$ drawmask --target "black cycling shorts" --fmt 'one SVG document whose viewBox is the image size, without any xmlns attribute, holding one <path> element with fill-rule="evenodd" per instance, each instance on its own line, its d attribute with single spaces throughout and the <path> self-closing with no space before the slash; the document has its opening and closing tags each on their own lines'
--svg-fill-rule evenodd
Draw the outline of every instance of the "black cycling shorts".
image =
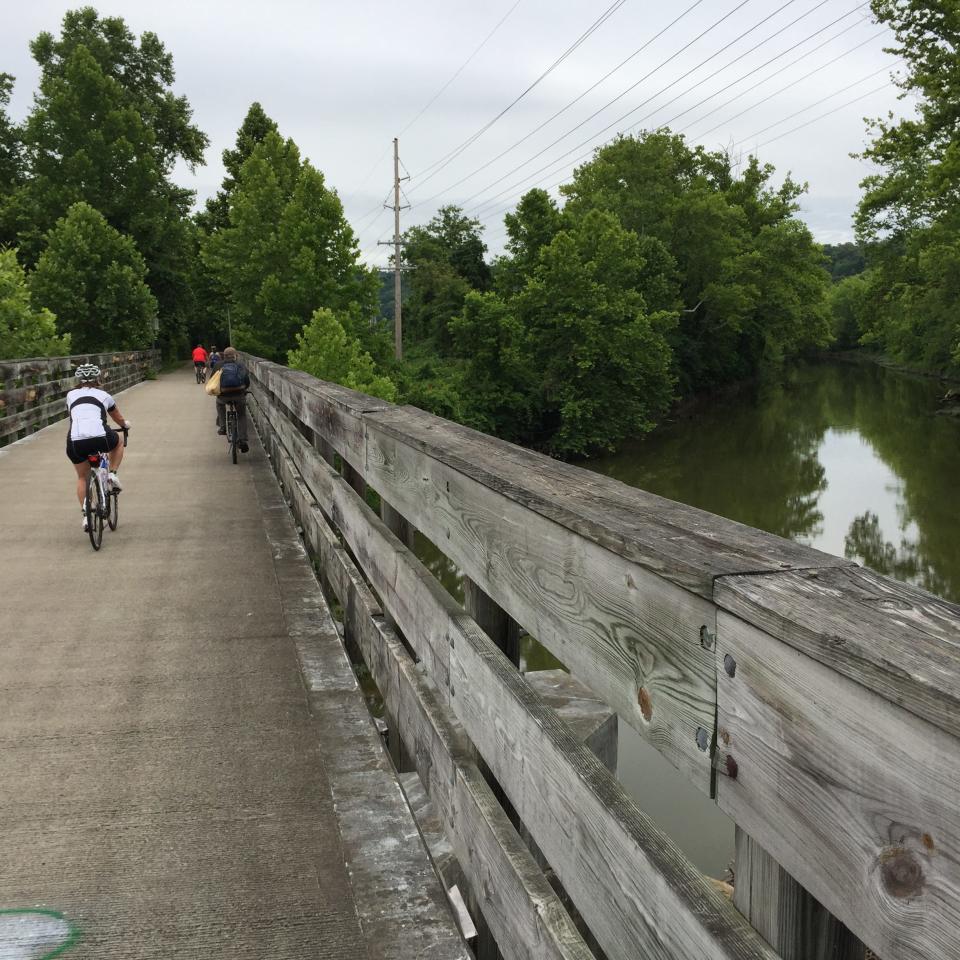
<svg viewBox="0 0 960 960">
<path fill-rule="evenodd" d="M 66 454 L 73 464 L 78 465 L 84 463 L 89 455 L 113 450 L 119 442 L 119 433 L 114 430 L 107 430 L 105 436 L 75 440 L 68 437 L 66 447 Z"/>
<path fill-rule="evenodd" d="M 195 368 L 200 369 L 206 366 L 206 362 L 201 360 L 195 360 L 194 362 Z"/>
</svg>

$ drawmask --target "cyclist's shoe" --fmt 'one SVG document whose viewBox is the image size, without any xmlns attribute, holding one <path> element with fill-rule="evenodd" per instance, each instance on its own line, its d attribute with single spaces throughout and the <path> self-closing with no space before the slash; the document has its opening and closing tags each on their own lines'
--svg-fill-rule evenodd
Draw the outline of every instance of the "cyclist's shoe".
<svg viewBox="0 0 960 960">
<path fill-rule="evenodd" d="M 117 492 L 122 491 L 123 487 L 119 480 L 117 474 L 112 471 L 109 474 L 110 483 L 113 490 Z"/>
<path fill-rule="evenodd" d="M 85 509 L 86 508 L 82 508 L 83 510 L 82 525 L 84 533 L 89 531 L 89 524 Z"/>
<path fill-rule="evenodd" d="M 219 427 L 217 431 L 218 435 L 226 435 L 226 429 L 222 427 Z"/>
<path fill-rule="evenodd" d="M 249 452 L 249 447 L 247 441 L 238 441 L 238 447 L 240 452 L 245 453 Z"/>
</svg>

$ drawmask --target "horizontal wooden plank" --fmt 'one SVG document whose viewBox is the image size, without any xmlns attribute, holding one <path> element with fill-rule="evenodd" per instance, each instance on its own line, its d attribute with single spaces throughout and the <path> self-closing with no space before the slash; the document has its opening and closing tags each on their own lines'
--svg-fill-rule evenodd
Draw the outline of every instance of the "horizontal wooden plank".
<svg viewBox="0 0 960 960">
<path fill-rule="evenodd" d="M 36 384 L 7 389 L 0 389 L 0 412 L 19 406 L 40 404 L 42 402 L 64 397 L 68 391 L 76 386 L 76 380 L 72 375 L 66 378 L 49 380 Z"/>
<path fill-rule="evenodd" d="M 276 444 L 274 460 L 310 550 L 318 558 L 342 606 L 350 632 L 360 645 L 364 657 L 412 756 L 463 871 L 475 889 L 486 891 L 481 905 L 507 960 L 591 960 L 592 956 L 563 907 L 474 764 L 468 742 L 446 710 L 440 704 L 431 685 L 414 664 L 399 638 L 386 624 L 379 607 L 284 450 Z"/>
<path fill-rule="evenodd" d="M 958 957 L 960 927 L 960 740 L 731 614 L 721 611 L 718 617 L 718 805 L 804 887 L 880 957 L 901 960 Z"/>
<path fill-rule="evenodd" d="M 0 439 L 15 437 L 21 431 L 45 426 L 50 422 L 65 419 L 67 415 L 65 395 L 43 403 L 0 417 Z M 144 379 L 147 367 L 125 364 L 114 370 L 106 388 L 116 395 Z M 68 381 L 71 389 L 76 384 L 72 378 Z M 39 390 L 44 384 L 31 388 L 17 388 Z"/>
<path fill-rule="evenodd" d="M 624 484 L 613 479 L 539 454 L 407 406 L 364 417 L 381 431 L 538 514 L 552 520 L 670 582 L 710 599 L 713 578 L 724 574 L 837 565 L 847 562 L 813 549 Z"/>
<path fill-rule="evenodd" d="M 949 603 L 923 591 L 859 567 L 851 567 L 754 577 L 726 577 L 717 581 L 716 602 L 721 607 L 953 735 L 960 736 L 960 605 Z"/>
<path fill-rule="evenodd" d="M 669 839 L 636 806 L 596 757 L 578 741 L 480 630 L 360 498 L 267 404 L 268 418 L 297 466 L 311 465 L 300 472 L 317 502 L 324 504 L 390 614 L 424 661 L 447 661 L 449 675 L 434 678 L 444 685 L 455 715 L 485 760 L 611 960 L 634 960 L 638 955 L 653 958 L 774 958 L 773 952 L 725 898 L 716 893 Z"/>
<path fill-rule="evenodd" d="M 244 355 L 244 361 L 248 364 L 252 381 L 264 389 L 301 423 L 323 438 L 352 465 L 358 466 L 364 458 L 365 443 L 363 413 L 392 407 L 389 403 L 312 377 L 307 374 L 256 358 Z"/>
<path fill-rule="evenodd" d="M 147 364 L 156 369 L 160 361 L 160 353 L 156 349 L 145 351 L 127 351 L 77 355 L 51 358 L 13 358 L 0 360 L 0 383 L 6 384 L 28 377 L 48 378 L 54 376 L 58 378 L 70 373 L 81 363 L 94 363 L 102 367 L 114 367 L 124 363 Z"/>
<path fill-rule="evenodd" d="M 764 532 L 652 494 L 453 423 L 408 406 L 398 407 L 251 357 L 249 363 L 266 374 L 262 382 L 285 403 L 292 399 L 302 412 L 301 419 L 324 436 L 356 468 L 362 470 L 359 420 L 377 421 L 381 430 L 486 486 L 681 587 L 710 599 L 713 578 L 725 574 L 829 566 L 846 561 Z M 304 410 L 302 402 L 294 399 L 295 387 L 309 391 L 310 401 Z"/>
<path fill-rule="evenodd" d="M 367 455 L 364 472 L 369 483 L 418 529 L 431 539 L 468 577 L 689 778 L 703 793 L 711 794 L 713 766 L 706 745 L 713 741 L 716 709 L 714 655 L 704 640 L 716 631 L 713 604 L 670 583 L 497 490 L 459 472 L 381 429 L 380 416 L 367 417 Z"/>
</svg>

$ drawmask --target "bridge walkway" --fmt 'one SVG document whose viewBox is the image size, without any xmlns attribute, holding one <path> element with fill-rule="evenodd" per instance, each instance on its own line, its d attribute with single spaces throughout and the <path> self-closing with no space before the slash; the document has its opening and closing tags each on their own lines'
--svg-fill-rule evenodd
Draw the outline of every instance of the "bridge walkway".
<svg viewBox="0 0 960 960">
<path fill-rule="evenodd" d="M 82 530 L 62 421 L 0 452 L 0 837 L 0 956 L 40 958 L 63 946 L 72 958 L 296 958 L 463 957 L 463 948 L 440 885 L 375 732 L 265 455 L 251 426 L 251 452 L 234 467 L 214 429 L 214 404 L 184 370 L 117 395 L 120 408 L 134 424 L 121 474 L 120 526 L 95 554 Z"/>
</svg>

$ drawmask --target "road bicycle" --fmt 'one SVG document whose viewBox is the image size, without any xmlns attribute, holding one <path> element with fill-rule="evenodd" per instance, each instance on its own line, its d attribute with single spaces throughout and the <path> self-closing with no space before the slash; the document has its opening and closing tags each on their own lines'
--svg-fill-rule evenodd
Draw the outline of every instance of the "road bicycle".
<svg viewBox="0 0 960 960">
<path fill-rule="evenodd" d="M 116 530 L 118 523 L 118 504 L 119 490 L 115 488 L 110 480 L 110 471 L 108 454 L 102 451 L 98 453 L 88 455 L 87 459 L 91 467 L 87 477 L 84 510 L 87 523 L 87 532 L 94 550 L 97 551 L 101 548 L 104 520 L 112 531 Z M 127 446 L 129 429 L 123 426 L 123 445 Z"/>
<path fill-rule="evenodd" d="M 199 366 L 195 366 L 196 380 L 197 384 L 201 384 L 205 383 L 206 377 L 206 364 Z"/>
</svg>

